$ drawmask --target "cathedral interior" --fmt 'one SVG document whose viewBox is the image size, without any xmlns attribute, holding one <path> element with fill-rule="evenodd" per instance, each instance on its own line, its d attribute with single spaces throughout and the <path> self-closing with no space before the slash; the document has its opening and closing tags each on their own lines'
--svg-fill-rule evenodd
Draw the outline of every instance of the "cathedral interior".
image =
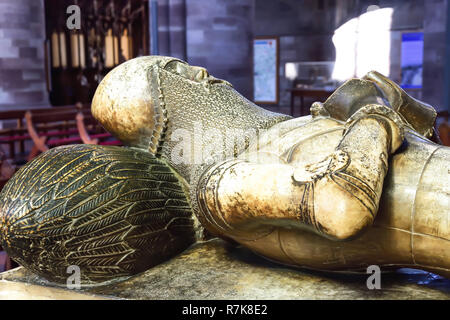
<svg viewBox="0 0 450 320">
<path fill-rule="evenodd" d="M 268 110 L 296 117 L 308 115 L 314 101 L 324 102 L 345 80 L 362 77 L 369 71 L 376 70 L 396 82 L 412 97 L 430 104 L 437 110 L 435 129 L 441 144 L 450 146 L 450 2 L 446 0 L 124 0 L 0 0 L 0 187 L 4 186 L 15 172 L 42 152 L 61 145 L 78 144 L 121 145 L 119 141 L 102 127 L 93 117 L 90 108 L 93 97 L 100 82 L 115 67 L 133 58 L 150 55 L 170 56 L 207 69 L 210 75 L 227 81 L 247 99 Z M 270 299 L 320 298 L 339 299 L 450 299 L 450 280 L 431 273 L 406 269 L 385 276 L 382 290 L 366 290 L 366 275 L 329 275 L 287 267 L 283 269 L 246 251 L 231 252 L 214 241 L 207 244 L 209 251 L 194 247 L 192 257 L 187 253 L 184 262 L 194 265 L 193 256 L 203 255 L 203 264 L 216 263 L 214 259 L 223 259 L 210 288 L 194 287 L 191 292 L 200 292 L 197 298 L 229 299 L 233 293 L 242 298 L 266 298 L 260 289 L 275 283 L 286 284 L 289 278 L 304 289 L 301 293 L 288 286 Z M 228 296 L 211 287 L 232 287 L 231 280 L 220 280 L 218 276 L 236 277 L 241 272 L 250 278 L 241 284 L 246 290 L 234 288 Z M 183 290 L 177 291 L 167 278 L 163 283 L 171 288 L 169 293 L 154 291 L 148 298 L 189 298 Z M 22 270 L 16 274 L 0 276 L 18 284 L 29 282 L 39 285 L 39 281 Z M 0 273 L 20 267 L 0 246 Z M 154 269 L 145 276 L 178 274 L 177 264 L 183 265 L 182 259 L 165 268 Z M 139 291 L 132 292 L 123 286 L 121 298 L 139 298 Z M 178 276 L 181 282 L 203 275 L 193 272 Z M 47 295 L 54 298 L 67 298 L 71 294 L 51 292 Z M 103 295 L 106 289 L 96 289 L 89 293 Z M 224 261 L 231 255 L 236 261 L 227 265 Z M 10 287 L 20 295 L 23 289 Z"/>
</svg>

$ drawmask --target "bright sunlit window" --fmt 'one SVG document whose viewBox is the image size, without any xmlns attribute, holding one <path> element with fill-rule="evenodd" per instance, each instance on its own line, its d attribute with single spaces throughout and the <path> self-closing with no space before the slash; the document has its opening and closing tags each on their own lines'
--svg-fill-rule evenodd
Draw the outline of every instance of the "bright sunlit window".
<svg viewBox="0 0 450 320">
<path fill-rule="evenodd" d="M 332 76 L 336 80 L 343 81 L 353 77 L 361 77 L 371 70 L 375 70 L 389 77 L 390 68 L 391 26 L 393 12 L 393 8 L 382 8 L 384 9 L 371 10 L 354 19 L 350 20 L 337 29 L 333 37 L 333 42 L 336 48 L 336 61 Z"/>
</svg>

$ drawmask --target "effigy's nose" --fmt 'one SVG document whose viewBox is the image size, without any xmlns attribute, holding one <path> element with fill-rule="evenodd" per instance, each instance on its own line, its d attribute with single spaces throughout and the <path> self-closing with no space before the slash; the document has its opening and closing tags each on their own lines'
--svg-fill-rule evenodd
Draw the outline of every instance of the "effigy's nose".
<svg viewBox="0 0 450 320">
<path fill-rule="evenodd" d="M 200 81 L 201 81 L 209 77 L 209 73 L 208 72 L 205 68 L 199 67 L 193 67 L 195 68 L 197 72 L 196 73 L 195 80 Z"/>
</svg>

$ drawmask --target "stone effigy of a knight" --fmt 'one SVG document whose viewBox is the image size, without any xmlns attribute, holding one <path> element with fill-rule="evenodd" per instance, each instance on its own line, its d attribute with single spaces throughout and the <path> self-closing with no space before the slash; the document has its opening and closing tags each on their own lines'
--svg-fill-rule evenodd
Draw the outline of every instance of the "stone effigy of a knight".
<svg viewBox="0 0 450 320">
<path fill-rule="evenodd" d="M 371 72 L 361 79 L 351 79 L 338 88 L 325 102 L 313 104 L 310 116 L 295 118 L 266 111 L 244 98 L 227 82 L 213 77 L 204 69 L 170 57 L 151 56 L 130 60 L 111 71 L 99 85 L 92 103 L 92 113 L 105 129 L 122 141 L 125 147 L 86 145 L 63 146 L 48 151 L 21 168 L 4 188 L 0 196 L 0 243 L 17 263 L 54 282 L 66 282 L 66 268 L 72 264 L 80 267 L 83 284 L 96 284 L 129 276 L 143 271 L 180 253 L 193 243 L 214 235 L 232 240 L 271 260 L 289 265 L 329 271 L 347 271 L 360 270 L 374 264 L 384 268 L 413 267 L 450 277 L 450 149 L 431 141 L 436 113 L 432 107 L 409 96 L 398 86 L 380 74 Z"/>
</svg>

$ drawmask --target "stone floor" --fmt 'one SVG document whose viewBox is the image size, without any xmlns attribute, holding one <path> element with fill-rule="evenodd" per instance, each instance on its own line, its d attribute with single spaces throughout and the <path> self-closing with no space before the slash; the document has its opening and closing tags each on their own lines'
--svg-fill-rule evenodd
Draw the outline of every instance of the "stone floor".
<svg viewBox="0 0 450 320">
<path fill-rule="evenodd" d="M 450 280 L 425 272 L 408 269 L 402 269 L 396 272 L 381 274 L 381 290 L 369 290 L 366 285 L 368 274 L 332 274 L 301 270 L 277 265 L 259 257 L 241 247 L 233 247 L 218 239 L 195 245 L 180 255 L 169 261 L 119 283 L 76 291 L 56 287 L 22 268 L 15 269 L 0 275 L 0 298 L 21 299 L 96 299 L 100 298 L 127 299 L 291 299 L 450 299 Z"/>
</svg>

